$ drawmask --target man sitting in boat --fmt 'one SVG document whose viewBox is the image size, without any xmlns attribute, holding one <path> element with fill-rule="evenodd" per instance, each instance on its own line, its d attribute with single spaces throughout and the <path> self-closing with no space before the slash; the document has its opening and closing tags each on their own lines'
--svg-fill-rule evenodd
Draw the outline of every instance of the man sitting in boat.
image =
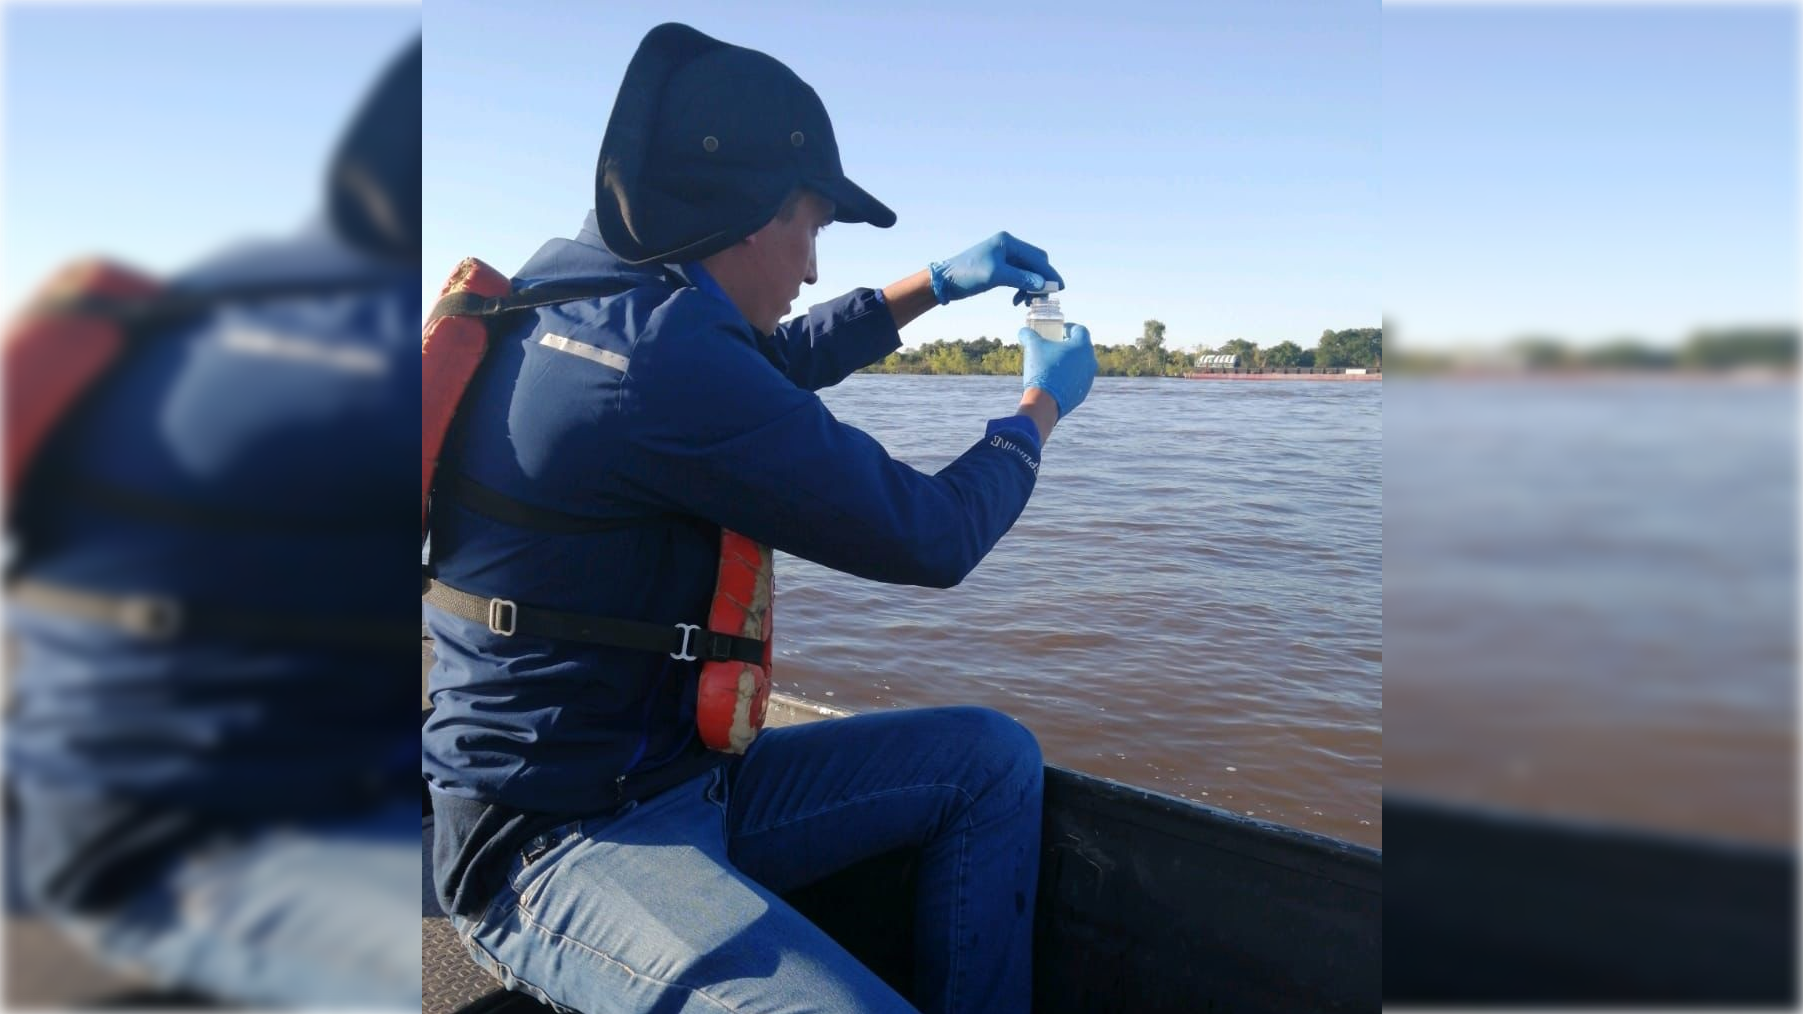
<svg viewBox="0 0 1803 1014">
<path fill-rule="evenodd" d="M 835 419 L 814 393 L 900 347 L 898 329 L 932 307 L 1001 287 L 1032 293 L 1063 282 L 1042 251 L 1002 234 L 881 289 L 857 289 L 782 324 L 802 285 L 816 282 L 816 233 L 830 221 L 891 226 L 894 213 L 843 175 L 830 119 L 815 92 L 779 61 L 672 23 L 650 31 L 629 64 L 602 143 L 594 210 L 574 240 L 551 240 L 511 279 L 512 303 L 474 301 L 458 278 L 427 334 L 426 355 L 458 319 L 528 305 L 530 309 L 489 319 L 490 351 L 466 390 L 433 487 L 428 625 L 437 642 L 422 757 L 436 816 L 436 890 L 476 961 L 513 989 L 576 1011 L 1028 1011 L 1043 764 L 1034 736 L 1007 715 L 973 706 L 896 711 L 757 734 L 769 667 L 769 553 L 774 548 L 871 580 L 944 588 L 958 584 L 1011 527 L 1032 493 L 1042 449 L 1056 422 L 1084 401 L 1097 367 L 1086 329 L 1073 324 L 1062 342 L 1024 333 L 1024 397 L 935 476 L 893 460 L 870 436 Z M 902 848 L 919 850 L 915 981 L 904 999 L 778 896 L 860 860 Z"/>
</svg>

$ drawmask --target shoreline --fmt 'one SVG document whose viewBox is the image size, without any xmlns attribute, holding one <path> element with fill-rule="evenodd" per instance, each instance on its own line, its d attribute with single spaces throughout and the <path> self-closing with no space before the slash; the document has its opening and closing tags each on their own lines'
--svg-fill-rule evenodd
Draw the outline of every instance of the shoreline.
<svg viewBox="0 0 1803 1014">
<path fill-rule="evenodd" d="M 1382 372 L 1368 373 L 1298 373 L 1268 372 L 1220 373 L 1192 372 L 1183 374 L 1179 379 L 1192 380 L 1259 381 L 1323 381 L 1346 382 L 1381 382 L 1384 378 Z"/>
</svg>

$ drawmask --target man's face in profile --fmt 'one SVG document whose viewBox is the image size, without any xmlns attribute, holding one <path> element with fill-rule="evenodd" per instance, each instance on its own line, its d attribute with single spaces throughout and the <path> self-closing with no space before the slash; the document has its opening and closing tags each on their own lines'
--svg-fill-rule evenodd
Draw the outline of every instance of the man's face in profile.
<svg viewBox="0 0 1803 1014">
<path fill-rule="evenodd" d="M 753 269 L 757 284 L 758 311 L 750 323 L 765 333 L 771 333 L 792 308 L 803 284 L 814 284 L 817 280 L 816 240 L 820 231 L 833 220 L 835 205 L 830 200 L 805 189 L 789 216 L 780 214 L 750 237 Z"/>
</svg>

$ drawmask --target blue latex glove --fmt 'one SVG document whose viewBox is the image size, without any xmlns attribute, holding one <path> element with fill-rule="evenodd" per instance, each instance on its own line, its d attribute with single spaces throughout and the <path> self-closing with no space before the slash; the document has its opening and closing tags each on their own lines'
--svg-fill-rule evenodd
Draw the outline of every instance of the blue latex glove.
<svg viewBox="0 0 1803 1014">
<path fill-rule="evenodd" d="M 998 287 L 1012 287 L 1022 290 L 1015 295 L 1013 302 L 1018 305 L 1027 301 L 1034 294 L 1043 292 L 1047 281 L 1056 281 L 1063 288 L 1063 278 L 1050 264 L 1045 252 L 1004 232 L 1000 232 L 947 261 L 933 262 L 929 267 L 932 288 L 937 301 L 941 305 Z"/>
<path fill-rule="evenodd" d="M 1046 340 L 1031 328 L 1022 328 L 1018 335 L 1023 351 L 1023 389 L 1038 387 L 1052 395 L 1058 405 L 1061 419 L 1083 402 L 1089 392 L 1098 367 L 1089 332 L 1083 325 L 1068 323 L 1064 325 L 1064 341 Z"/>
</svg>

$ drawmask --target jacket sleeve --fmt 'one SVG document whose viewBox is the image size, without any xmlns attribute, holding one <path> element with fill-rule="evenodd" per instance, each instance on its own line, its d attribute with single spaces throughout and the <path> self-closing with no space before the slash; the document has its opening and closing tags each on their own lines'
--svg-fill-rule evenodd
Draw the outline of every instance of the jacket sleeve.
<svg viewBox="0 0 1803 1014">
<path fill-rule="evenodd" d="M 675 510 L 692 513 L 781 550 L 853 575 L 891 583 L 948 588 L 961 582 L 1020 516 L 1034 486 L 1038 465 L 1037 441 L 1013 429 L 994 429 L 938 473 L 930 476 L 894 459 L 869 435 L 834 418 L 817 396 L 792 383 L 741 335 L 721 325 L 694 329 L 667 329 L 635 350 L 628 384 L 622 393 L 627 429 L 622 465 L 639 495 Z"/>
<path fill-rule="evenodd" d="M 779 327 L 773 337 L 781 358 L 786 361 L 788 379 L 803 390 L 816 391 L 835 385 L 858 369 L 878 361 L 901 346 L 899 334 L 883 297 L 876 289 L 858 289 L 836 299 L 811 307 L 808 313 Z"/>
</svg>

